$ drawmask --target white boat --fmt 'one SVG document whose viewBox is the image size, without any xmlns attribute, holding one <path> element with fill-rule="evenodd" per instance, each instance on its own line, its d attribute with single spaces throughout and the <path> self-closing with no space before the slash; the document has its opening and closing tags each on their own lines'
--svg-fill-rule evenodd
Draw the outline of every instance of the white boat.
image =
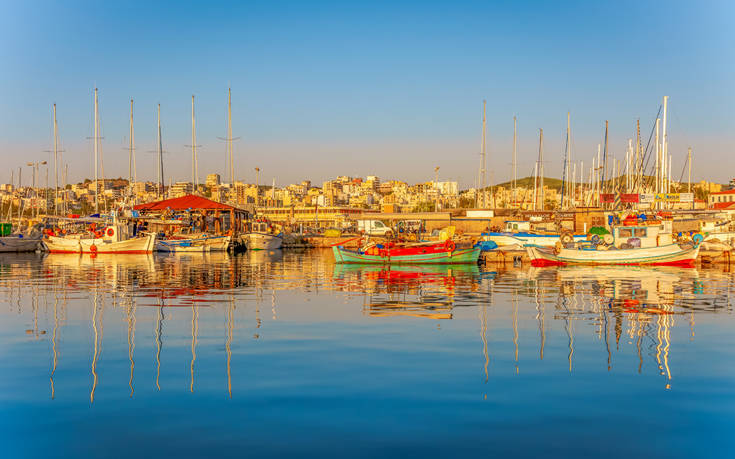
<svg viewBox="0 0 735 459">
<path fill-rule="evenodd" d="M 40 238 L 36 237 L 31 237 L 20 235 L 12 235 L 8 236 L 0 237 L 0 252 L 32 252 L 42 248 L 42 243 Z"/>
<path fill-rule="evenodd" d="M 642 248 L 607 250 L 590 250 L 578 248 L 570 249 L 563 248 L 559 250 L 531 246 L 526 247 L 532 266 L 544 266 L 577 264 L 600 265 L 616 264 L 621 265 L 652 265 L 663 266 L 667 265 L 678 266 L 692 266 L 698 255 L 700 246 L 681 246 L 677 244 L 668 245 L 651 248 Z"/>
<path fill-rule="evenodd" d="M 247 239 L 246 245 L 248 250 L 274 250 L 282 248 L 282 237 L 280 236 L 266 233 L 252 232 L 246 235 Z"/>
<path fill-rule="evenodd" d="M 502 232 L 494 232 L 482 233 L 483 240 L 495 242 L 499 247 L 515 245 L 523 246 L 528 245 L 533 245 L 547 247 L 554 247 L 556 243 L 561 241 L 561 235 L 555 234 L 542 234 L 531 232 L 530 227 L 530 222 L 526 221 L 506 221 L 504 231 Z M 585 240 L 586 235 L 572 235 L 573 240 L 577 242 Z"/>
<path fill-rule="evenodd" d="M 156 237 L 154 233 L 140 233 L 135 237 L 131 237 L 128 225 L 117 223 L 104 228 L 102 234 L 85 233 L 63 236 L 47 236 L 43 241 L 49 253 L 76 253 L 109 254 L 113 253 L 124 254 L 138 254 L 153 253 Z"/>
<path fill-rule="evenodd" d="M 609 245 L 581 245 L 571 248 L 557 246 L 553 248 L 547 248 L 527 246 L 526 250 L 533 266 L 544 266 L 578 264 L 595 265 L 654 265 L 693 266 L 699 252 L 701 239 L 694 244 L 679 244 L 673 243 L 670 231 L 670 222 L 664 222 L 660 224 L 615 227 L 611 236 Z"/>
<path fill-rule="evenodd" d="M 212 236 L 204 234 L 181 238 L 161 239 L 156 241 L 155 248 L 157 252 L 195 253 L 202 252 L 219 252 L 228 250 L 231 240 L 231 236 Z"/>
<path fill-rule="evenodd" d="M 281 236 L 273 234 L 269 231 L 269 225 L 265 222 L 253 222 L 251 231 L 243 236 L 244 242 L 248 250 L 275 250 L 281 248 L 283 240 Z"/>
</svg>

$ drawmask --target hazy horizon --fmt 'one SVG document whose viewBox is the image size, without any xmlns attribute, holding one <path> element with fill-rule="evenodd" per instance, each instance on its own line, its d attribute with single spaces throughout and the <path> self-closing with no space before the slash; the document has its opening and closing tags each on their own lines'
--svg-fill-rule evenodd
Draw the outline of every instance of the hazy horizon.
<svg viewBox="0 0 735 459">
<path fill-rule="evenodd" d="M 23 166 L 24 183 L 31 183 L 27 161 L 50 160 L 52 145 L 52 103 L 56 103 L 64 161 L 69 161 L 70 183 L 93 177 L 91 134 L 93 89 L 98 86 L 106 177 L 127 176 L 129 98 L 135 99 L 135 131 L 139 180 L 155 179 L 156 103 L 161 103 L 166 182 L 191 180 L 191 94 L 196 96 L 200 181 L 209 173 L 219 173 L 226 180 L 224 143 L 228 87 L 232 87 L 233 121 L 236 179 L 254 183 L 256 166 L 261 168 L 260 183 L 270 184 L 274 176 L 279 186 L 309 178 L 316 185 L 337 175 L 370 176 L 414 182 L 434 180 L 434 166 L 440 166 L 439 180 L 457 180 L 463 189 L 475 184 L 479 162 L 483 99 L 487 99 L 488 175 L 491 184 L 510 179 L 514 115 L 519 119 L 518 177 L 531 176 L 538 151 L 538 129 L 543 127 L 546 176 L 561 177 L 567 111 L 571 111 L 573 159 L 585 161 L 585 178 L 598 144 L 603 142 L 605 120 L 610 120 L 610 155 L 621 160 L 638 117 L 645 146 L 663 95 L 669 95 L 669 150 L 673 157 L 672 176 L 679 179 L 689 146 L 694 149 L 694 179 L 726 183 L 733 177 L 735 124 L 732 49 L 735 37 L 729 26 L 735 7 L 730 2 L 670 2 L 660 5 L 629 2 L 609 4 L 527 2 L 493 5 L 477 2 L 447 5 L 431 2 L 348 5 L 337 2 L 258 4 L 137 3 L 113 5 L 78 2 L 4 3 L 0 25 L 3 101 L 0 113 L 0 153 L 5 165 L 0 182 L 10 182 L 11 171 Z"/>
</svg>

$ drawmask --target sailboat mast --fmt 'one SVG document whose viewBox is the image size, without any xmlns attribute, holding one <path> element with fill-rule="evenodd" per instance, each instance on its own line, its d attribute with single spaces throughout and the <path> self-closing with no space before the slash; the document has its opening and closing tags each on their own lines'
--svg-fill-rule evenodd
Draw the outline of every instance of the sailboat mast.
<svg viewBox="0 0 735 459">
<path fill-rule="evenodd" d="M 608 119 L 605 122 L 605 129 L 604 146 L 602 166 L 602 191 L 605 191 L 605 184 L 607 163 L 608 145 Z"/>
<path fill-rule="evenodd" d="M 514 206 L 517 201 L 516 191 L 517 189 L 517 120 L 516 116 L 513 117 L 514 125 L 513 150 L 513 171 L 512 194 Z"/>
<path fill-rule="evenodd" d="M 135 134 L 133 131 L 133 99 L 130 99 L 130 134 L 129 132 L 130 145 L 128 148 L 128 186 L 130 189 L 130 194 L 132 197 L 133 191 L 133 182 L 134 184 L 133 172 L 135 161 L 133 157 L 135 150 Z"/>
<path fill-rule="evenodd" d="M 570 165 L 570 149 L 569 151 L 570 143 L 570 111 L 567 114 L 567 122 L 566 139 L 565 152 L 563 172 L 562 179 L 562 197 L 561 204 L 562 210 L 565 205 L 565 201 L 569 199 L 569 183 L 570 177 L 569 173 Z"/>
<path fill-rule="evenodd" d="M 688 193 L 691 193 L 691 178 L 692 164 L 692 160 L 691 155 L 692 157 L 692 150 L 690 146 L 688 149 L 688 160 L 687 158 L 688 166 Z"/>
<path fill-rule="evenodd" d="M 56 105 L 54 102 L 53 107 L 53 118 L 54 140 L 54 162 L 55 184 L 55 190 L 54 205 L 55 215 L 58 215 L 58 150 L 58 128 L 56 112 Z"/>
<path fill-rule="evenodd" d="M 655 151 L 656 155 L 655 172 L 656 178 L 655 193 L 660 193 L 662 185 L 661 162 L 660 145 L 659 140 L 660 122 L 660 118 L 657 118 L 655 124 Z"/>
<path fill-rule="evenodd" d="M 479 184 L 482 191 L 482 202 L 481 207 L 486 207 L 486 193 L 485 189 L 486 185 L 486 100 L 483 100 L 483 127 L 481 145 L 481 160 L 480 171 Z"/>
<path fill-rule="evenodd" d="M 667 193 L 669 192 L 668 187 L 667 171 L 670 169 L 669 162 L 667 144 L 667 108 L 668 96 L 663 96 L 663 112 L 662 125 L 661 148 L 661 153 L 663 164 L 663 174 L 664 179 L 663 188 L 663 192 Z"/>
<path fill-rule="evenodd" d="M 196 136 L 195 113 L 195 108 L 194 104 L 196 96 L 192 95 L 192 105 L 191 109 L 192 123 L 192 178 L 193 190 L 195 193 L 198 188 L 197 158 L 196 145 Z"/>
<path fill-rule="evenodd" d="M 93 136 L 94 162 L 95 195 L 95 213 L 98 213 L 99 209 L 98 198 L 99 187 L 98 186 L 98 90 L 96 87 L 94 90 L 94 132 Z"/>
<path fill-rule="evenodd" d="M 158 191 L 159 197 L 163 196 L 164 186 L 163 158 L 162 155 L 162 135 L 161 131 L 160 108 L 160 102 L 157 107 L 157 125 L 158 147 L 158 171 L 159 187 Z"/>
<path fill-rule="evenodd" d="M 540 207 L 543 212 L 544 208 L 544 201 L 545 197 L 544 188 L 544 169 L 543 146 L 543 129 L 540 129 L 539 150 L 539 174 L 540 178 L 539 182 L 540 192 L 540 201 L 541 199 Z"/>
<path fill-rule="evenodd" d="M 537 186 L 538 182 L 538 160 L 534 166 L 534 172 L 533 176 L 534 180 L 533 201 L 533 210 L 535 211 L 537 207 L 537 202 L 538 190 Z"/>
<path fill-rule="evenodd" d="M 232 130 L 231 111 L 231 88 L 228 88 L 228 133 L 229 159 L 230 179 L 230 183 L 234 188 L 234 162 Z"/>
</svg>

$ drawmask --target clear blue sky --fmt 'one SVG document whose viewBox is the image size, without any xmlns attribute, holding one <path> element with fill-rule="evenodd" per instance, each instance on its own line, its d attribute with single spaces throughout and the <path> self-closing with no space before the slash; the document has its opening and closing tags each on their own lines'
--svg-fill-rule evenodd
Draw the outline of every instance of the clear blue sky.
<svg viewBox="0 0 735 459">
<path fill-rule="evenodd" d="M 589 161 L 602 138 L 605 119 L 610 120 L 610 152 L 620 159 L 638 117 L 647 134 L 663 95 L 670 95 L 670 150 L 674 156 L 674 176 L 681 171 L 688 145 L 695 151 L 695 177 L 726 181 L 735 176 L 735 31 L 735 1 L 607 2 L 363 2 L 214 2 L 41 2 L 0 0 L 0 155 L 3 165 L 0 182 L 10 181 L 10 170 L 32 159 L 48 159 L 51 145 L 51 104 L 57 103 L 61 138 L 73 181 L 92 175 L 92 89 L 99 87 L 106 176 L 127 176 L 128 100 L 134 97 L 139 178 L 155 178 L 155 106 L 161 102 L 167 175 L 177 181 L 190 179 L 190 96 L 196 94 L 200 173 L 225 172 L 225 147 L 217 137 L 225 135 L 227 86 L 233 89 L 233 134 L 242 138 L 235 144 L 237 178 L 254 182 L 254 166 L 261 167 L 261 182 L 275 177 L 280 185 L 308 178 L 316 182 L 338 175 L 376 175 L 413 181 L 432 179 L 434 166 L 441 166 L 440 179 L 458 179 L 463 186 L 473 185 L 479 160 L 482 99 L 488 99 L 489 168 L 495 183 L 510 177 L 513 114 L 519 117 L 519 176 L 530 175 L 537 152 L 539 127 L 544 129 L 547 175 L 560 176 L 566 113 L 572 111 L 573 156 Z"/>
</svg>

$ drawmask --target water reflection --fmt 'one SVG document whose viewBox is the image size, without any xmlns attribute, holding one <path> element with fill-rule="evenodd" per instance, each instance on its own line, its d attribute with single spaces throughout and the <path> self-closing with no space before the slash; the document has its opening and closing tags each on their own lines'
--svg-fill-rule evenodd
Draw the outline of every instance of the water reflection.
<svg viewBox="0 0 735 459">
<path fill-rule="evenodd" d="M 13 324 L 28 324 L 25 333 L 29 343 L 19 345 L 19 355 L 27 352 L 40 359 L 30 341 L 49 341 L 50 360 L 45 372 L 50 382 L 50 399 L 59 398 L 58 371 L 68 364 L 75 374 L 65 373 L 67 387 L 76 387 L 80 356 L 88 355 L 89 402 L 94 403 L 106 380 L 101 376 L 119 362 L 118 348 L 125 349 L 126 398 L 136 396 L 136 374 L 140 368 L 158 392 L 176 389 L 170 385 L 184 380 L 189 393 L 214 390 L 211 384 L 200 385 L 199 378 L 208 381 L 217 364 L 210 357 L 219 352 L 229 400 L 245 382 L 236 380 L 235 361 L 256 361 L 266 356 L 276 360 L 294 350 L 293 335 L 302 340 L 334 338 L 340 327 L 366 327 L 370 334 L 394 333 L 397 325 L 410 335 L 428 319 L 437 332 L 463 342 L 466 335 L 456 326 L 447 330 L 442 321 L 468 323 L 479 346 L 484 398 L 488 397 L 486 386 L 507 365 L 514 375 L 521 376 L 521 366 L 537 371 L 552 344 L 552 363 L 573 374 L 579 365 L 588 365 L 592 356 L 601 356 L 607 372 L 627 363 L 629 354 L 635 356 L 636 368 L 622 367 L 624 374 L 644 374 L 648 357 L 670 389 L 676 373 L 673 356 L 674 342 L 695 342 L 697 320 L 731 310 L 732 274 L 717 270 L 617 267 L 510 268 L 495 271 L 475 266 L 409 266 L 335 265 L 327 252 L 283 252 L 279 250 L 231 256 L 227 254 L 185 254 L 158 256 L 3 255 L 0 259 L 0 291 L 6 316 L 13 314 L 21 319 L 3 323 L 3 341 L 14 334 Z M 153 372 L 136 354 L 136 333 L 142 334 L 153 354 Z M 272 340 L 246 350 L 241 346 L 249 339 L 262 339 L 266 327 Z M 178 360 L 185 349 L 188 373 L 182 377 Z M 105 343 L 105 323 L 114 325 L 113 335 Z M 477 352 L 459 343 L 456 352 Z M 685 328 L 686 340 L 675 331 Z M 89 355 L 78 345 L 88 343 Z M 270 315 L 261 313 L 270 303 Z M 332 331 L 318 324 L 331 323 Z M 106 359 L 106 345 L 113 355 Z M 346 349 L 355 344 L 343 340 Z M 43 323 L 52 327 L 48 335 Z M 71 321 L 73 329 L 63 330 Z"/>
</svg>

